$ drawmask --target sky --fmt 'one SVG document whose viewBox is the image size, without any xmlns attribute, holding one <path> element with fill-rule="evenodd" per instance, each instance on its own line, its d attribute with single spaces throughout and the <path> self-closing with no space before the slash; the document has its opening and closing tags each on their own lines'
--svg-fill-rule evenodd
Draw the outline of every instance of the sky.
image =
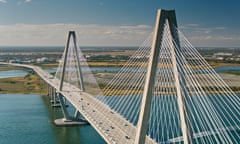
<svg viewBox="0 0 240 144">
<path fill-rule="evenodd" d="M 240 0 L 181 0 L 0 0 L 0 46 L 65 46 L 67 34 L 71 30 L 75 30 L 77 35 L 80 46 L 139 46 L 149 35 L 153 31 L 156 17 L 157 9 L 172 9 L 176 10 L 178 25 L 181 31 L 194 46 L 199 47 L 240 47 Z"/>
</svg>

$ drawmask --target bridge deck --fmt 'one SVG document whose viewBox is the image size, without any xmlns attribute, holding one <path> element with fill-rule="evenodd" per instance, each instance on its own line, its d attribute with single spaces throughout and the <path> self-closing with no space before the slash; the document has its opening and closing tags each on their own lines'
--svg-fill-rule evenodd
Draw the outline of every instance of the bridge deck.
<svg viewBox="0 0 240 144">
<path fill-rule="evenodd" d="M 135 126 L 129 122 L 127 120 L 117 113 L 113 112 L 108 106 L 99 101 L 91 95 L 87 93 L 83 92 L 81 92 L 78 88 L 73 85 L 67 83 L 68 87 L 63 89 L 65 90 L 60 92 L 73 106 L 74 106 L 95 129 L 105 140 L 107 143 L 124 144 L 128 143 L 126 144 L 134 143 L 134 139 L 136 134 L 136 126 Z M 6 64 L 31 69 L 37 73 L 44 81 L 56 89 L 57 89 L 60 82 L 61 81 L 57 79 L 53 79 L 53 76 L 48 73 L 40 68 L 41 67 L 26 65 L 18 64 L 0 63 L 1 64 Z M 146 139 L 146 144 L 157 143 L 147 136 Z"/>
</svg>

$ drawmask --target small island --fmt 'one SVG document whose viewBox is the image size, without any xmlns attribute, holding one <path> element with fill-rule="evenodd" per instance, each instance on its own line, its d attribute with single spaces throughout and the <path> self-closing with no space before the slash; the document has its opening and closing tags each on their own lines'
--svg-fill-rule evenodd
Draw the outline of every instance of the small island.
<svg viewBox="0 0 240 144">
<path fill-rule="evenodd" d="M 22 77 L 21 76 L 19 77 L 1 78 L 0 81 L 0 93 L 12 93 L 29 94 L 37 94 L 46 95 L 47 93 L 46 86 L 38 76 L 32 73 L 28 73 L 26 76 Z M 8 66 L 0 66 L 0 71 L 17 70 L 24 70 L 23 68 Z"/>
</svg>

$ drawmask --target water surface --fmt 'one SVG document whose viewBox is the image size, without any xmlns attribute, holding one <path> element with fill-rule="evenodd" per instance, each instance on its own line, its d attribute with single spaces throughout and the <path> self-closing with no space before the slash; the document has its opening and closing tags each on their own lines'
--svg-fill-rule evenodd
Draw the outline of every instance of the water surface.
<svg viewBox="0 0 240 144">
<path fill-rule="evenodd" d="M 27 75 L 28 72 L 20 70 L 9 70 L 7 71 L 0 71 L 0 78 L 8 78 L 12 77 L 23 76 Z"/>
<path fill-rule="evenodd" d="M 0 94 L 0 144 L 29 144 L 33 143 L 40 144 L 100 144 L 105 143 L 104 141 L 98 134 L 90 125 L 86 126 L 72 127 L 57 127 L 52 124 L 53 120 L 57 118 L 63 117 L 59 108 L 51 108 L 48 97 L 44 96 L 29 94 Z"/>
</svg>

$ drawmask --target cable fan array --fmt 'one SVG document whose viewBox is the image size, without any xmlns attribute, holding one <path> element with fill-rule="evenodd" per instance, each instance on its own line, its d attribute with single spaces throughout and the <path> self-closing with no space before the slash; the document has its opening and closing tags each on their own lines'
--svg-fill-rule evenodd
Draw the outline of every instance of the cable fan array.
<svg viewBox="0 0 240 144">
<path fill-rule="evenodd" d="M 157 143 L 183 143 L 183 136 L 181 126 L 181 121 L 179 111 L 178 97 L 176 85 L 176 71 L 179 79 L 181 93 L 184 103 L 184 112 L 186 115 L 186 121 L 190 126 L 189 130 L 192 134 L 193 143 L 199 144 L 206 143 L 238 143 L 240 140 L 240 109 L 239 105 L 240 99 L 227 85 L 208 63 L 204 59 L 190 43 L 180 31 L 180 30 L 166 21 L 164 26 L 161 44 L 159 48 L 160 50 L 158 59 L 157 68 L 154 84 L 152 91 L 153 96 L 152 100 L 150 117 L 148 121 L 147 135 Z M 95 107 L 104 113 L 109 113 L 109 109 L 114 113 L 118 114 L 126 119 L 131 125 L 126 124 L 125 121 L 118 121 L 113 117 L 109 117 L 109 121 L 111 121 L 113 125 L 124 126 L 124 130 L 134 135 L 137 131 L 131 127 L 133 126 L 137 127 L 141 103 L 152 42 L 153 34 L 150 35 L 129 60 L 120 70 L 101 92 L 100 89 L 79 47 L 75 45 L 74 39 L 70 39 L 67 52 L 65 48 L 66 58 L 65 74 L 63 86 L 63 91 L 67 91 L 67 87 L 74 85 L 78 91 L 81 87 L 80 79 L 82 78 L 86 92 L 94 96 L 100 102 Z M 56 78 L 61 79 L 63 69 L 64 55 L 55 74 Z M 173 39 L 171 32 L 178 35 L 178 39 Z M 177 67 L 177 71 L 172 70 L 175 65 Z M 110 109 L 103 108 L 103 104 Z"/>
<path fill-rule="evenodd" d="M 144 83 L 146 74 L 146 68 L 149 56 L 150 49 L 150 45 L 152 38 L 152 34 L 151 34 L 140 47 L 124 66 L 120 70 L 102 91 L 102 92 L 97 98 L 101 101 L 107 105 L 114 111 L 120 114 L 126 118 L 128 120 L 135 125 L 137 124 L 138 117 L 139 113 L 139 109 L 141 101 L 141 97 L 143 92 Z"/>
<path fill-rule="evenodd" d="M 81 85 L 81 77 L 83 81 L 83 83 L 84 91 L 92 95 L 96 95 L 100 93 L 101 91 L 94 76 L 90 69 L 86 60 L 80 48 L 77 44 L 77 40 L 73 38 L 72 39 L 70 34 L 70 38 L 69 45 L 67 45 L 68 49 L 68 51 L 65 47 L 64 53 L 61 59 L 54 78 L 61 79 L 62 73 L 63 72 L 65 53 L 67 53 L 66 59 L 66 63 L 64 75 L 63 91 L 67 91 L 67 88 L 70 84 L 76 86 L 76 91 L 80 90 L 78 89 L 82 90 Z"/>
<path fill-rule="evenodd" d="M 211 67 L 175 26 L 171 26 L 178 35 L 179 40 L 174 40 L 170 32 L 169 22 L 166 22 L 164 28 L 163 36 L 160 49 L 155 80 L 155 84 L 153 90 L 153 97 L 151 105 L 151 112 L 148 124 L 147 135 L 159 143 L 183 143 L 183 140 L 181 126 L 181 122 L 179 114 L 178 99 L 173 68 L 173 58 L 176 58 L 177 71 L 179 76 L 181 93 L 184 100 L 184 111 L 187 116 L 186 122 L 190 124 L 190 130 L 193 134 L 193 143 L 199 144 L 206 143 L 238 143 L 240 140 L 239 132 L 240 124 L 240 109 L 239 105 L 240 99 L 227 85 L 215 71 Z M 143 90 L 152 40 L 152 33 L 138 50 L 108 84 L 96 98 L 107 105 L 115 112 L 121 115 L 131 123 L 136 126 L 137 125 L 143 91 Z"/>
</svg>

